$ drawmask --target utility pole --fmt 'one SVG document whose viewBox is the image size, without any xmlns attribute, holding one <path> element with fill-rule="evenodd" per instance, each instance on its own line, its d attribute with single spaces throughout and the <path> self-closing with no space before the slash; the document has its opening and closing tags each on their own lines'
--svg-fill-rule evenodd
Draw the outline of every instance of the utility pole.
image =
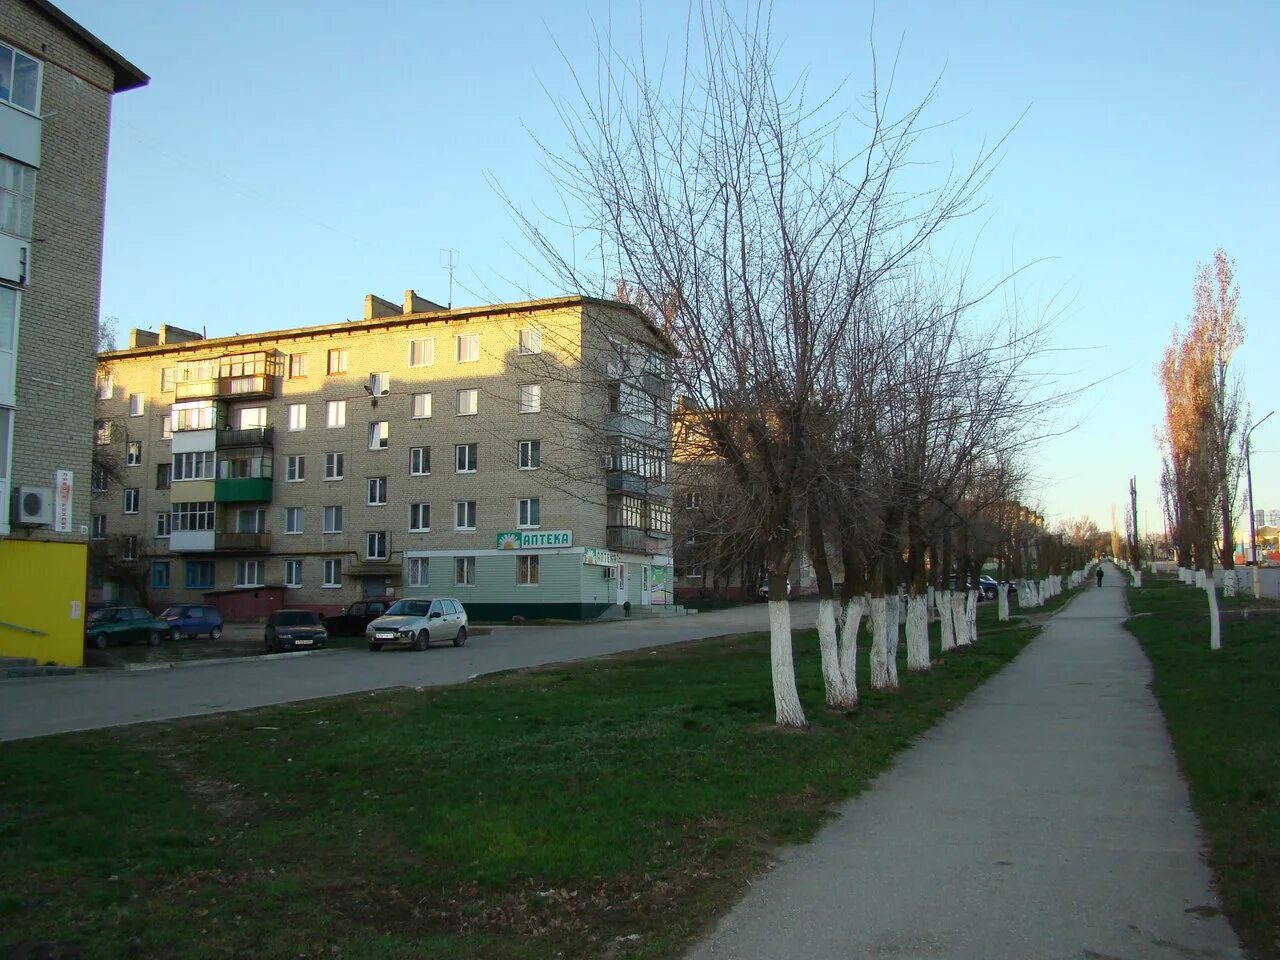
<svg viewBox="0 0 1280 960">
<path fill-rule="evenodd" d="M 1246 469 L 1251 545 L 1252 571 L 1252 586 L 1254 598 L 1259 600 L 1261 596 L 1260 574 L 1258 565 L 1256 539 L 1256 522 L 1252 492 L 1251 469 L 1251 435 L 1254 430 L 1273 415 L 1273 410 L 1250 427 L 1246 434 L 1245 443 Z"/>
<path fill-rule="evenodd" d="M 1129 486 L 1133 521 L 1133 530 L 1132 561 L 1136 569 L 1140 568 L 1141 558 L 1139 547 L 1138 515 L 1137 506 L 1136 477 L 1131 477 Z"/>
</svg>

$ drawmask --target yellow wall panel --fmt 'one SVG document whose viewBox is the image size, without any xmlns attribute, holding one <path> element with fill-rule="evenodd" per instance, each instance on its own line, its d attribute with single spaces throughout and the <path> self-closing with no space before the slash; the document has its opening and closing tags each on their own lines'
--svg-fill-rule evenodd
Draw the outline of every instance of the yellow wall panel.
<svg viewBox="0 0 1280 960">
<path fill-rule="evenodd" d="M 32 657 L 40 664 L 53 662 L 62 665 L 79 666 L 83 664 L 83 644 L 85 584 L 87 549 L 86 544 L 14 540 L 0 538 L 0 656 Z"/>
</svg>

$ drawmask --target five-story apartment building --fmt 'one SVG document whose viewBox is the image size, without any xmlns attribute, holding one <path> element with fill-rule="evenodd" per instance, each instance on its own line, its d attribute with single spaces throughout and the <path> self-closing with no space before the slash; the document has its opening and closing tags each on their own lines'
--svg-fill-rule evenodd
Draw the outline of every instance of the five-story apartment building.
<svg viewBox="0 0 1280 960">
<path fill-rule="evenodd" d="M 111 554 L 92 577 L 107 598 L 130 590 L 154 608 L 177 602 L 216 601 L 227 618 L 255 618 L 284 605 L 330 611 L 369 595 L 457 596 L 474 618 L 589 618 L 626 603 L 636 606 L 670 603 L 669 344 L 638 310 L 623 304 L 578 296 L 449 310 L 407 291 L 400 305 L 369 295 L 362 320 L 209 340 L 175 327 L 133 332 L 129 349 L 100 355 L 99 440 L 123 466 L 121 488 L 100 492 L 92 533 Z"/>
</svg>

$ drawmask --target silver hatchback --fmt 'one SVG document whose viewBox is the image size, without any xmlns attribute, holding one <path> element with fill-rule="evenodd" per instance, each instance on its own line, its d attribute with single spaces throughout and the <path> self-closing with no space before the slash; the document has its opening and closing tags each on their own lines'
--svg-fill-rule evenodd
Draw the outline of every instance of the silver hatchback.
<svg viewBox="0 0 1280 960">
<path fill-rule="evenodd" d="M 460 602 L 454 598 L 410 599 L 398 600 L 380 617 L 370 623 L 364 632 L 370 651 L 380 651 L 386 644 L 407 644 L 416 650 L 426 650 L 432 641 L 451 640 L 454 646 L 462 646 L 466 643 L 468 620 L 466 611 Z"/>
</svg>

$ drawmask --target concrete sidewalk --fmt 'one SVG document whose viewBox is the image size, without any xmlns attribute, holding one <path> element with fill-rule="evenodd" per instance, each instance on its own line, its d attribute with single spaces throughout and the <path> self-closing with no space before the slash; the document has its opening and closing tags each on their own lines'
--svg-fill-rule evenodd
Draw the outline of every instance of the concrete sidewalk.
<svg viewBox="0 0 1280 960">
<path fill-rule="evenodd" d="M 691 955 L 695 958 L 847 960 L 858 958 L 946 958 L 950 960 L 1206 960 L 1242 957 L 1234 932 L 1220 915 L 1200 851 L 1202 842 L 1157 704 L 1149 690 L 1150 668 L 1136 641 L 1121 628 L 1125 610 L 1120 572 L 1109 566 L 1103 589 L 1091 587 L 1061 612 L 1019 657 L 933 730 L 808 845 L 792 849 Z"/>
</svg>

